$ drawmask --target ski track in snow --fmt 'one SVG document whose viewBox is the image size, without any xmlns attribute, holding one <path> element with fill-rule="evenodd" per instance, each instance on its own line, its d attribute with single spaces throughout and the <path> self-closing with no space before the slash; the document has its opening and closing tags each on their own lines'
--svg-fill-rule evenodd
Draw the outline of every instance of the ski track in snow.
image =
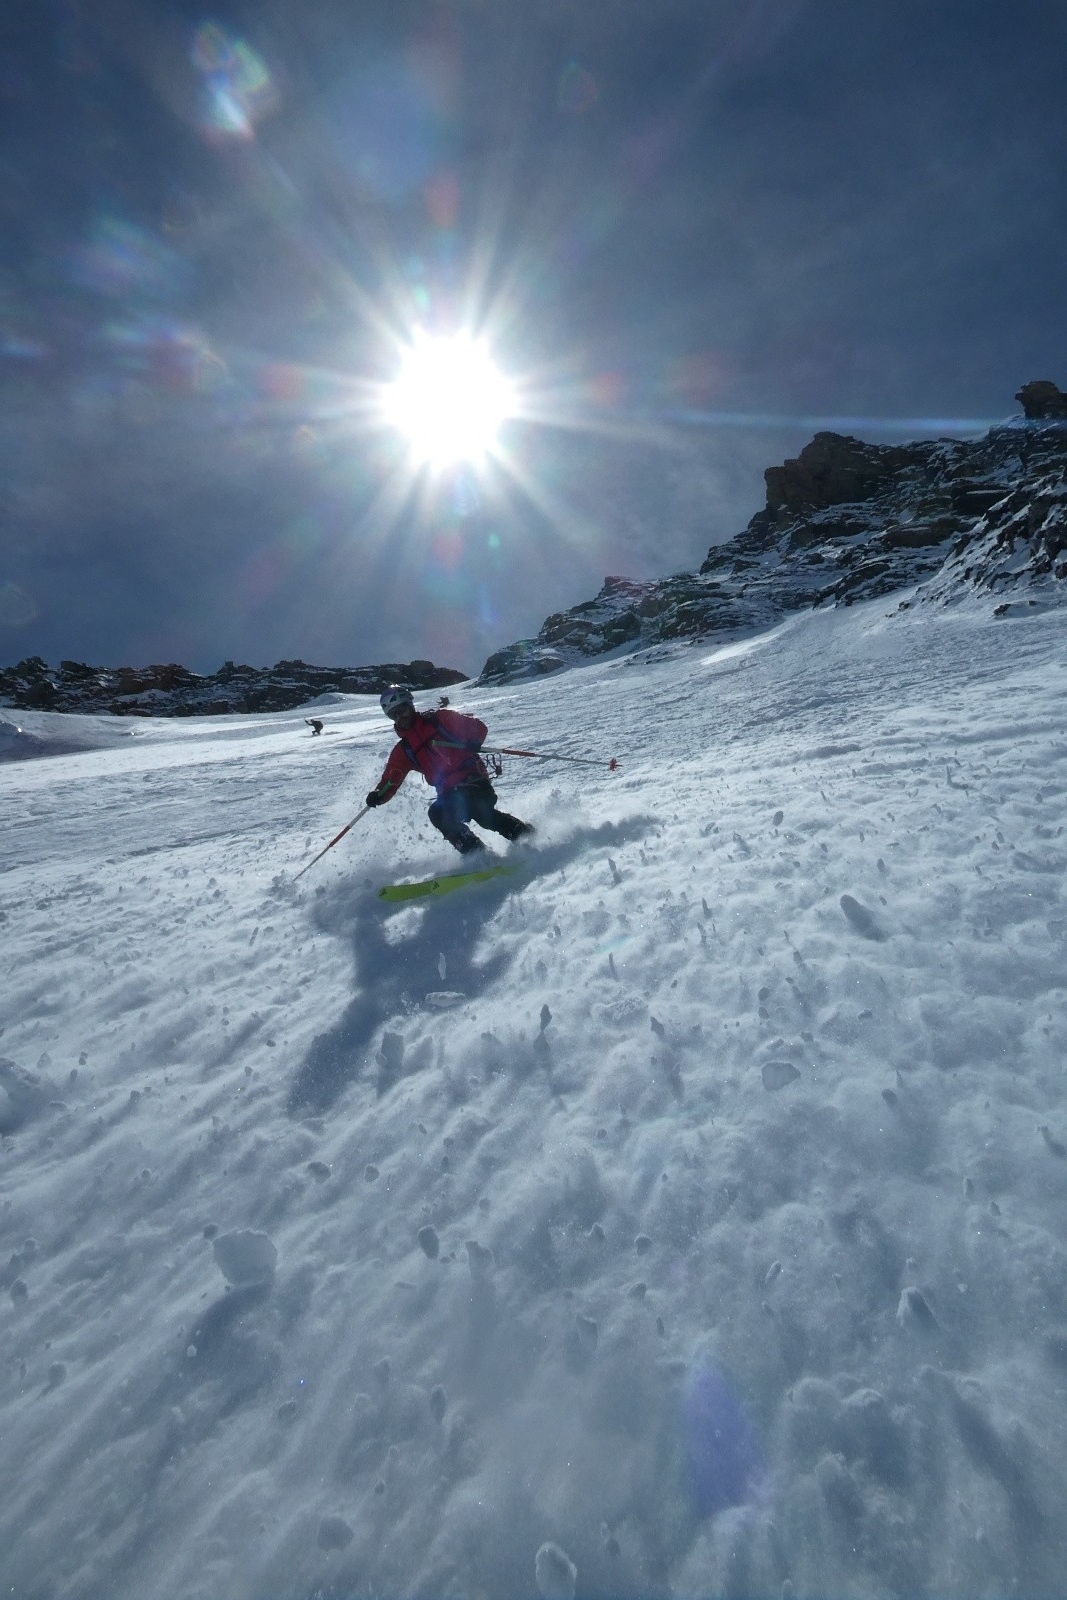
<svg viewBox="0 0 1067 1600">
<path fill-rule="evenodd" d="M 380 883 L 448 870 L 415 779 L 294 886 L 291 875 L 357 810 L 391 742 L 375 706 L 352 699 L 324 713 L 336 739 L 311 740 L 301 715 L 126 724 L 77 718 L 89 750 L 5 765 L 0 892 L 0 1588 L 9 1596 L 294 1600 L 310 1596 L 606 1596 L 1059 1593 L 1066 1564 L 1067 1200 L 1065 1057 L 1067 683 L 1060 616 L 993 622 L 973 611 L 887 619 L 884 604 L 805 616 L 741 647 L 684 646 L 502 690 L 452 694 L 489 722 L 491 742 L 620 756 L 619 773 L 510 760 L 500 802 L 539 826 L 519 876 L 418 906 L 382 907 Z M 19 717 L 43 742 L 64 740 L 65 718 Z"/>
</svg>

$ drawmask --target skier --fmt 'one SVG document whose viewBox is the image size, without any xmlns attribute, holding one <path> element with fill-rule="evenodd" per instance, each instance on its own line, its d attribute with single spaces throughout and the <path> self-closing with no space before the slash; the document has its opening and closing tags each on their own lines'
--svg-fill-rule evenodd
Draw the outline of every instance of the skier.
<svg viewBox="0 0 1067 1600">
<path fill-rule="evenodd" d="M 389 757 L 378 785 L 366 797 L 367 806 L 376 807 L 390 800 L 411 770 L 418 770 L 437 791 L 437 797 L 427 810 L 430 821 L 462 855 L 484 849 L 484 843 L 467 826 L 471 820 L 511 841 L 534 831 L 531 825 L 497 809 L 495 793 L 479 751 L 488 730 L 482 720 L 445 709 L 426 713 L 417 712 L 409 689 L 392 685 L 379 696 L 382 710 L 392 721 L 399 740 Z"/>
<path fill-rule="evenodd" d="M 324 724 L 321 719 L 313 718 L 305 718 L 305 723 L 311 727 L 313 736 L 321 735 Z"/>
</svg>

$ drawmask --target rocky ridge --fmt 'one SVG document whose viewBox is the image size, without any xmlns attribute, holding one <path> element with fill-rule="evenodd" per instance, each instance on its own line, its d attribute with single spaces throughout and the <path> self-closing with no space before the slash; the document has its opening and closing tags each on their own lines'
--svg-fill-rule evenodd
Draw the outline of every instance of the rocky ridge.
<svg viewBox="0 0 1067 1600">
<path fill-rule="evenodd" d="M 20 709 L 41 709 L 60 712 L 109 712 L 121 716 L 189 716 L 286 710 L 302 706 L 327 693 L 376 694 L 391 683 L 402 683 L 417 691 L 438 688 L 464 681 L 468 674 L 423 660 L 350 668 L 315 667 L 299 660 L 281 661 L 272 667 L 260 668 L 226 662 L 215 674 L 199 675 L 177 664 L 111 669 L 65 660 L 55 670 L 36 655 L 0 671 L 0 704 Z"/>
<path fill-rule="evenodd" d="M 711 548 L 699 571 L 643 582 L 609 576 L 597 597 L 548 618 L 535 639 L 520 641 L 490 656 L 478 681 L 492 685 L 546 674 L 610 653 L 626 654 L 673 640 L 739 636 L 769 628 L 790 612 L 822 605 L 850 604 L 914 588 L 916 603 L 951 604 L 969 592 L 996 596 L 995 614 L 1067 599 L 1067 394 L 1047 379 L 1025 385 L 1016 396 L 1025 413 L 973 441 L 941 440 L 883 447 L 834 433 L 820 433 L 793 459 L 766 471 L 767 504 L 735 538 Z"/>
</svg>

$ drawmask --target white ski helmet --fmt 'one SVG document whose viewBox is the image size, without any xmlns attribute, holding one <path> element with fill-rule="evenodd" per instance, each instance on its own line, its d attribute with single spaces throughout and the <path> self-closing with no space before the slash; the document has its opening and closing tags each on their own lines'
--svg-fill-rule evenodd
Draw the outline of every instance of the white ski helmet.
<svg viewBox="0 0 1067 1600">
<path fill-rule="evenodd" d="M 385 715 L 392 719 L 400 709 L 406 706 L 414 710 L 414 704 L 411 691 L 404 686 L 391 685 L 380 694 L 380 705 Z"/>
</svg>

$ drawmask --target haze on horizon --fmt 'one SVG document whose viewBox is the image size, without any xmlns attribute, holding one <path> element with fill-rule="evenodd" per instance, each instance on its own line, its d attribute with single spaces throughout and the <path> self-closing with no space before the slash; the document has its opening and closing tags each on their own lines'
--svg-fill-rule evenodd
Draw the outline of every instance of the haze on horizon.
<svg viewBox="0 0 1067 1600">
<path fill-rule="evenodd" d="M 1024 4 L 729 0 L 364 3 L 205 5 L 149 0 L 11 0 L 0 23 L 0 208 L 0 659 L 179 660 L 200 671 L 230 659 L 361 663 L 423 656 L 476 673 L 491 650 L 536 630 L 547 613 L 591 596 L 609 571 L 641 578 L 695 565 L 762 503 L 762 469 L 800 448 L 821 419 L 850 419 L 866 437 L 959 431 L 1012 413 L 1012 394 L 1028 378 L 1053 377 L 1067 331 L 1060 265 L 1067 256 L 1062 73 L 1067 17 L 1052 0 Z M 418 332 L 476 331 L 522 399 L 486 458 L 430 473 L 414 467 L 375 402 Z"/>
</svg>

